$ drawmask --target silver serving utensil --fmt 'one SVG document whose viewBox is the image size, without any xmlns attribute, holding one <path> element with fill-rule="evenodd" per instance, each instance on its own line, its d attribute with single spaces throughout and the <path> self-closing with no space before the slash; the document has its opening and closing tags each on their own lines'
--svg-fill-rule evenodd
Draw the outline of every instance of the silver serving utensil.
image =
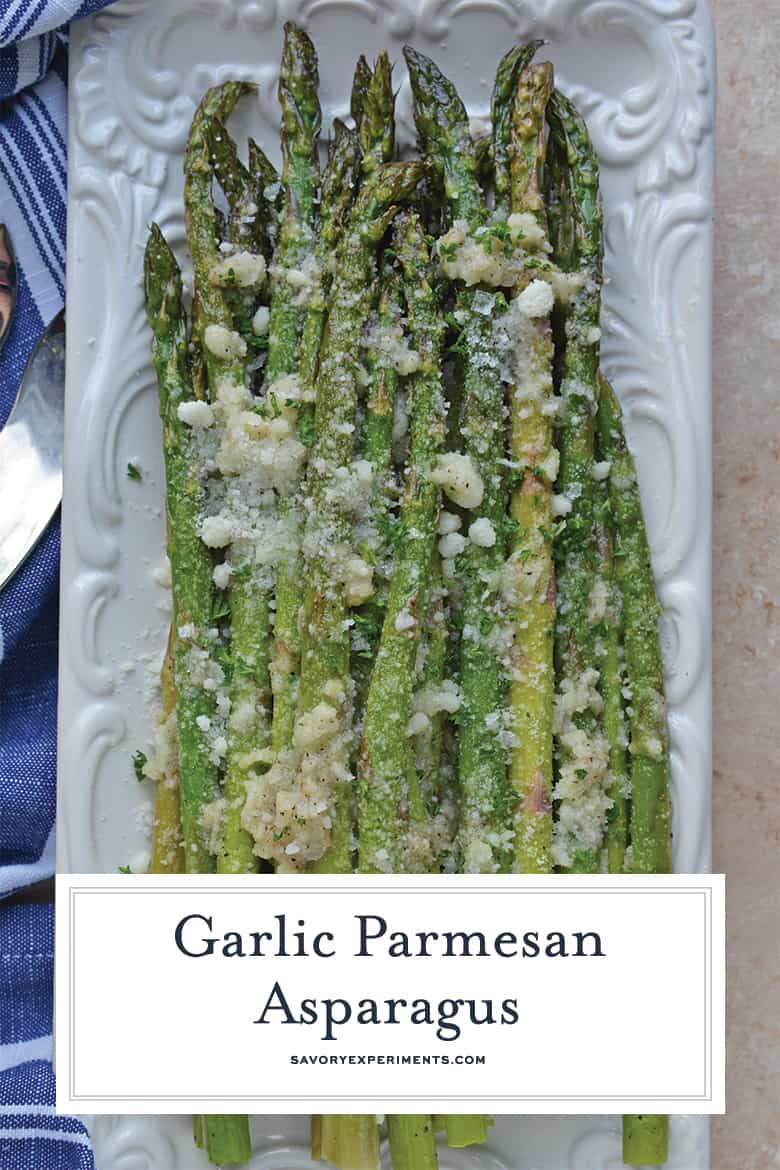
<svg viewBox="0 0 780 1170">
<path fill-rule="evenodd" d="M 60 312 L 39 340 L 29 358 L 12 411 L 0 435 L 0 590 L 7 583 L 36 545 L 61 501 L 64 427 L 65 341 L 64 313 Z"/>
<path fill-rule="evenodd" d="M 17 272 L 13 250 L 9 234 L 4 225 L 0 224 L 0 350 L 1 350 L 9 332 L 16 305 L 17 289 Z"/>
</svg>

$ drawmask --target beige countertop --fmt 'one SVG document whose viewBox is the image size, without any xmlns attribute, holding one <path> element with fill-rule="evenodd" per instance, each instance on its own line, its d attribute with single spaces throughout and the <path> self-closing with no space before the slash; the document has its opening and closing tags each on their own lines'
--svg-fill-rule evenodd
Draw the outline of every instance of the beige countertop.
<svg viewBox="0 0 780 1170">
<path fill-rule="evenodd" d="M 778 500 L 780 493 L 780 76 L 780 3 L 776 0 L 711 0 L 716 23 L 719 55 L 714 380 L 715 474 L 714 593 L 714 792 L 714 868 L 727 874 L 728 935 L 727 1116 L 714 1120 L 712 1170 L 776 1170 L 780 1165 L 780 792 L 780 630 L 780 532 Z"/>
</svg>

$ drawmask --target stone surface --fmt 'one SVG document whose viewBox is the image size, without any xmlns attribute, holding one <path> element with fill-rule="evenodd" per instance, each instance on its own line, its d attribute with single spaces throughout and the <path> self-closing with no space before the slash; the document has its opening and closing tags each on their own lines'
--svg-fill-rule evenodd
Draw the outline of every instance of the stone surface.
<svg viewBox="0 0 780 1170">
<path fill-rule="evenodd" d="M 780 1112 L 777 1101 L 780 1082 L 780 944 L 778 936 L 780 893 L 780 721 L 777 714 L 780 685 L 780 544 L 778 514 L 780 487 L 780 224 L 780 7 L 776 0 L 711 0 L 718 33 L 719 89 L 714 378 L 715 402 L 714 675 L 715 679 L 714 868 L 727 874 L 728 944 L 727 1116 L 714 1120 L 712 1170 L 776 1170 L 780 1165 Z"/>
</svg>

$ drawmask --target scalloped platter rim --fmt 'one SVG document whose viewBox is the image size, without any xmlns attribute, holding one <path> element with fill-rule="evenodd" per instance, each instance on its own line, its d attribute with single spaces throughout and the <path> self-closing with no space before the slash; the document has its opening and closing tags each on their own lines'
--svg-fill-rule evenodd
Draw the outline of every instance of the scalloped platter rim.
<svg viewBox="0 0 780 1170">
<path fill-rule="evenodd" d="M 325 121 L 345 112 L 354 58 L 387 46 L 396 61 L 406 40 L 432 55 L 456 81 L 473 116 L 485 117 L 494 65 L 512 40 L 542 35 L 562 86 L 585 112 L 602 164 L 607 244 L 602 356 L 626 409 L 629 437 L 637 456 L 661 602 L 670 712 L 676 870 L 701 873 L 710 867 L 710 774 L 711 340 L 714 42 L 706 0 L 122 0 L 74 26 L 71 34 L 65 488 L 63 510 L 58 782 L 58 869 L 73 872 L 106 872 L 122 864 L 141 865 L 147 845 L 150 795 L 134 779 L 130 756 L 148 740 L 169 613 L 161 572 L 164 544 L 163 473 L 159 423 L 141 290 L 142 253 L 148 222 L 156 218 L 178 249 L 183 241 L 181 154 L 194 104 L 207 86 L 230 76 L 253 79 L 259 88 L 244 117 L 260 143 L 273 148 L 276 121 L 275 91 L 282 22 L 294 18 L 308 27 L 320 51 Z M 499 1117 L 485 1149 L 441 1151 L 442 1170 L 620 1170 L 619 1118 Z M 193 1170 L 206 1162 L 193 1147 L 187 1118 L 90 1117 L 97 1169 Z M 252 1168 L 313 1170 L 301 1117 L 254 1118 Z M 709 1170 L 707 1119 L 674 1117 L 669 1170 Z M 412 139 L 408 82 L 399 62 L 399 139 Z M 127 477 L 128 462 L 140 467 L 141 483 Z"/>
</svg>

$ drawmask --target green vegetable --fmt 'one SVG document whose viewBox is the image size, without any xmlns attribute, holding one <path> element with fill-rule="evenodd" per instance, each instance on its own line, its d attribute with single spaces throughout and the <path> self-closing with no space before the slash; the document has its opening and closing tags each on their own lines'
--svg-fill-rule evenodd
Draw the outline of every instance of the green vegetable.
<svg viewBox="0 0 780 1170">
<path fill-rule="evenodd" d="M 553 259 L 564 272 L 578 272 L 581 280 L 565 311 L 565 342 L 560 390 L 563 415 L 560 437 L 560 468 L 556 491 L 572 503 L 555 545 L 558 604 L 556 631 L 556 662 L 558 673 L 558 704 L 563 707 L 572 702 L 575 710 L 559 718 L 556 730 L 559 777 L 555 792 L 558 803 L 558 821 L 554 829 L 558 861 L 573 872 L 598 872 L 607 807 L 608 747 L 604 736 L 596 650 L 597 632 L 591 609 L 599 581 L 594 512 L 594 422 L 598 394 L 599 328 L 602 240 L 602 217 L 598 189 L 598 165 L 583 121 L 572 104 L 556 91 L 547 107 L 552 143 L 563 167 L 563 186 L 568 215 L 554 220 L 558 233 L 553 238 Z M 578 779 L 578 769 L 585 769 L 585 778 Z"/>
<path fill-rule="evenodd" d="M 407 726 L 411 717 L 415 662 L 431 600 L 431 581 L 441 492 L 432 482 L 429 475 L 444 444 L 445 417 L 440 368 L 442 323 L 427 275 L 429 259 L 420 220 L 411 213 L 399 218 L 393 240 L 407 289 L 414 291 L 407 299 L 408 327 L 413 348 L 420 354 L 420 368 L 409 378 L 410 448 L 400 517 L 408 536 L 397 548 L 382 632 L 368 690 L 358 768 L 359 802 L 359 865 L 362 872 L 423 872 L 431 868 L 430 846 L 426 832 L 427 815 L 421 793 Z"/>
<path fill-rule="evenodd" d="M 301 351 L 311 363 L 316 351 L 310 338 L 300 344 L 308 309 L 290 283 L 289 274 L 314 257 L 314 237 L 319 168 L 317 144 L 321 121 L 318 93 L 319 78 L 316 52 L 308 35 L 292 23 L 285 24 L 285 36 L 278 92 L 282 113 L 281 145 L 282 153 L 281 180 L 285 198 L 274 262 L 274 277 L 269 324 L 269 346 L 266 370 L 266 391 L 267 395 L 277 379 L 290 375 L 297 377 L 302 389 L 307 375 L 301 371 Z M 278 569 L 271 678 L 274 698 L 272 745 L 276 753 L 289 749 L 292 743 L 299 678 L 300 633 L 299 624 L 303 590 L 298 546 L 300 541 L 296 492 L 281 499 L 280 512 L 295 529 L 290 554 L 282 559 Z M 298 400 L 298 426 L 304 429 L 311 425 L 311 408 L 302 395 Z"/>
<path fill-rule="evenodd" d="M 629 720 L 631 811 L 631 871 L 639 873 L 666 873 L 671 871 L 671 849 L 668 740 L 664 691 L 664 669 L 658 629 L 660 614 L 634 462 L 623 432 L 622 413 L 617 399 L 607 380 L 602 377 L 598 424 L 601 458 L 610 461 L 609 492 L 615 529 L 615 574 L 622 604 L 626 670 L 632 713 Z"/>
<path fill-rule="evenodd" d="M 388 1115 L 387 1120 L 388 1136 L 393 1170 L 437 1170 L 438 1164 L 432 1115 Z"/>
<path fill-rule="evenodd" d="M 552 524 L 552 483 L 549 468 L 554 457 L 552 415 L 549 409 L 552 392 L 553 341 L 549 314 L 532 319 L 520 317 L 524 329 L 519 341 L 518 379 L 510 390 L 510 457 L 518 472 L 511 496 L 511 516 L 515 524 L 510 543 L 511 618 L 514 626 L 513 665 L 510 686 L 511 725 L 517 739 L 510 759 L 510 780 L 516 793 L 514 867 L 521 872 L 543 873 L 552 871 L 553 702 L 554 682 L 553 646 L 555 619 L 555 581 L 551 542 L 545 537 Z M 530 214 L 542 233 L 541 256 L 547 239 L 547 220 L 540 186 L 547 150 L 546 109 L 554 82 L 550 65 L 529 66 L 518 79 L 510 119 L 497 122 L 509 142 L 508 148 L 497 134 L 497 188 L 499 171 L 504 174 L 501 190 L 508 180 L 511 212 Z M 533 267 L 524 271 L 522 284 L 527 285 L 537 274 Z"/>
<path fill-rule="evenodd" d="M 211 621 L 212 596 L 211 555 L 198 536 L 198 525 L 204 502 L 202 471 L 190 429 L 178 420 L 177 405 L 193 396 L 187 362 L 188 341 L 182 301 L 181 277 L 176 260 L 156 224 L 152 226 L 145 256 L 145 291 L 148 316 L 153 335 L 153 357 L 159 383 L 166 475 L 168 553 L 171 564 L 173 602 L 174 656 L 182 821 L 188 872 L 212 872 L 215 861 L 207 846 L 207 837 L 201 819 L 203 807 L 218 797 L 218 768 L 212 759 L 208 742 L 197 721 L 202 717 L 212 720 L 216 717 L 215 696 L 191 682 L 190 658 L 193 652 L 208 651 L 207 631 Z"/>
<path fill-rule="evenodd" d="M 306 538 L 310 552 L 306 562 L 300 702 L 301 713 L 309 712 L 329 693 L 336 712 L 339 730 L 333 738 L 351 736 L 349 703 L 350 681 L 350 645 L 345 588 L 340 582 L 351 539 L 351 513 L 339 490 L 340 469 L 350 464 L 361 374 L 360 345 L 370 306 L 370 291 L 375 277 L 376 251 L 400 204 L 410 197 L 423 175 L 420 163 L 389 163 L 378 167 L 359 191 L 347 229 L 337 250 L 329 314 L 322 344 L 315 413 L 316 437 L 310 461 L 307 490 L 311 501 Z M 343 784 L 329 851 L 314 867 L 321 872 L 351 871 L 351 798 Z"/>
</svg>

